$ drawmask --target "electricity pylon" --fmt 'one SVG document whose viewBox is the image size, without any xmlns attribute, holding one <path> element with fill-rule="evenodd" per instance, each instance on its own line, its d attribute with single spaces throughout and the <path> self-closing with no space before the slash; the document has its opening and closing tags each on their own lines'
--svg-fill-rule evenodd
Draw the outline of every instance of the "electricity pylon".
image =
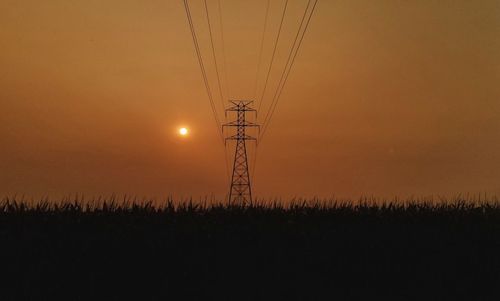
<svg viewBox="0 0 500 301">
<path fill-rule="evenodd" d="M 260 128 L 257 124 L 246 120 L 246 112 L 256 112 L 256 110 L 251 107 L 253 101 L 238 100 L 230 100 L 231 106 L 225 110 L 226 114 L 232 112 L 236 112 L 236 120 L 227 123 L 221 126 L 223 131 L 225 127 L 232 127 L 236 128 L 236 133 L 225 138 L 225 141 L 231 140 L 235 140 L 236 142 L 233 167 L 231 181 L 229 196 L 229 202 L 232 203 L 244 205 L 252 202 L 252 192 L 249 171 L 249 166 L 247 156 L 246 141 L 251 140 L 256 141 L 256 138 L 247 134 L 246 129 L 250 127 Z"/>
</svg>

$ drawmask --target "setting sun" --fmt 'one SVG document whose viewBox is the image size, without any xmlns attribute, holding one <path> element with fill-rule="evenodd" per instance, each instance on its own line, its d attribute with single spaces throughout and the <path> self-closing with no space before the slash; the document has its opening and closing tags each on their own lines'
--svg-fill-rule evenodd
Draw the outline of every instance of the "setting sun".
<svg viewBox="0 0 500 301">
<path fill-rule="evenodd" d="M 188 134 L 188 129 L 184 127 L 181 127 L 179 130 L 179 134 L 182 136 L 187 136 Z"/>
</svg>

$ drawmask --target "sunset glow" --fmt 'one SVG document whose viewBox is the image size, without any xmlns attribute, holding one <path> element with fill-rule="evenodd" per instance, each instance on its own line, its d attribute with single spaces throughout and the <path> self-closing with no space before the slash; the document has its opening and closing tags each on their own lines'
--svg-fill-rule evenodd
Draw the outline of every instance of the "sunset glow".
<svg viewBox="0 0 500 301">
<path fill-rule="evenodd" d="M 183 127 L 182 126 L 179 130 L 179 134 L 182 136 L 187 136 L 189 132 L 187 128 Z"/>
<path fill-rule="evenodd" d="M 251 166 L 255 155 L 255 197 L 336 196 L 355 199 L 366 194 L 378 196 L 437 195 L 454 196 L 457 192 L 500 194 L 500 121 L 500 21 L 498 0 L 468 1 L 322 1 L 318 3 L 281 94 L 277 88 L 282 85 L 295 52 L 287 61 L 308 1 L 288 1 L 279 39 L 278 32 L 286 1 L 270 1 L 268 23 L 264 28 L 268 1 L 219 1 L 207 1 L 214 46 L 212 50 L 205 1 L 189 1 L 193 23 L 219 124 L 214 116 L 197 55 L 183 1 L 0 1 L 1 71 L 0 116 L 0 190 L 3 196 L 24 193 L 27 197 L 63 196 L 76 192 L 92 195 L 120 193 L 153 196 L 205 196 L 208 192 L 223 200 L 228 192 L 224 151 L 226 146 L 230 172 L 234 163 L 235 141 L 230 140 L 223 147 L 221 125 L 235 120 L 234 113 L 225 114 L 229 99 L 251 99 L 258 115 L 248 112 L 248 121 L 267 126 L 256 157 L 256 142 L 246 141 Z M 268 114 L 275 95 L 280 95 L 274 114 Z M 224 127 L 224 138 L 234 134 L 234 128 Z M 258 130 L 249 129 L 246 135 L 260 136 Z"/>
</svg>

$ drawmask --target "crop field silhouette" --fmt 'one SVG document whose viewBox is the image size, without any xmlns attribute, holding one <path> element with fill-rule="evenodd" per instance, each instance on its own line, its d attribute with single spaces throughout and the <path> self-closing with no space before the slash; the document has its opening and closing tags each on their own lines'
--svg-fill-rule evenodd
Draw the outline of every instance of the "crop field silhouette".
<svg viewBox="0 0 500 301">
<path fill-rule="evenodd" d="M 406 201 L 402 202 L 368 202 L 303 201 L 256 203 L 243 206 L 239 205 L 188 202 L 179 204 L 169 201 L 164 203 L 105 200 L 61 202 L 28 202 L 5 198 L 0 204 L 0 247 L 2 278 L 0 294 L 2 300 L 247 300 L 357 300 L 369 298 L 407 300 L 495 300 L 500 294 L 500 205 L 498 201 L 481 202 L 458 198 L 449 202 Z"/>
</svg>

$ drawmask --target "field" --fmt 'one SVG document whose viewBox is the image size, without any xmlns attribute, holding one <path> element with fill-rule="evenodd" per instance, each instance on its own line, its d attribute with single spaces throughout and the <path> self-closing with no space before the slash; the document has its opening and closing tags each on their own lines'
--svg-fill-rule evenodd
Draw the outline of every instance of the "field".
<svg viewBox="0 0 500 301">
<path fill-rule="evenodd" d="M 172 202 L 156 205 L 151 202 L 81 201 L 57 203 L 43 201 L 34 203 L 4 199 L 0 204 L 0 241 L 1 269 L 0 300 L 203 300 L 359 300 L 363 299 L 424 300 L 498 300 L 500 293 L 500 204 L 496 202 L 475 202 L 459 199 L 448 202 L 395 202 L 391 203 L 296 201 L 286 206 L 276 202 L 239 206 L 235 205 L 186 203 L 178 205 Z"/>
</svg>

